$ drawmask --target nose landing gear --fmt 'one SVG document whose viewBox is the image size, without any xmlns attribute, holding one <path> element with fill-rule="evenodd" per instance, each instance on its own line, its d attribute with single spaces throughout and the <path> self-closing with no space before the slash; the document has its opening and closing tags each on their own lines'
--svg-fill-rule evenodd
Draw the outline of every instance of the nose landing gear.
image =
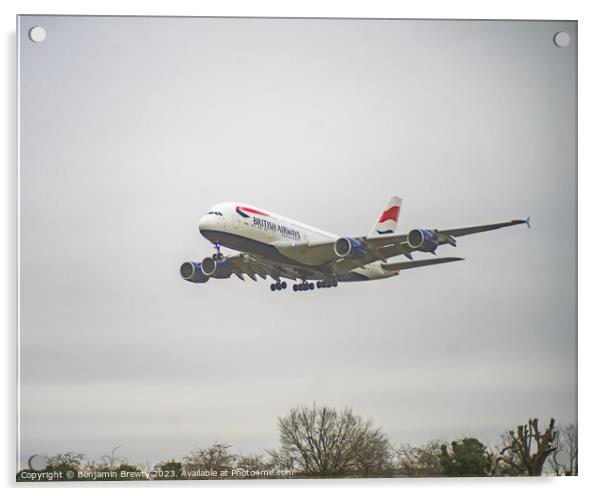
<svg viewBox="0 0 602 496">
<path fill-rule="evenodd" d="M 217 242 L 214 246 L 216 250 L 216 253 L 212 255 L 212 257 L 215 261 L 219 261 L 224 259 L 224 255 L 221 252 L 221 243 Z"/>
</svg>

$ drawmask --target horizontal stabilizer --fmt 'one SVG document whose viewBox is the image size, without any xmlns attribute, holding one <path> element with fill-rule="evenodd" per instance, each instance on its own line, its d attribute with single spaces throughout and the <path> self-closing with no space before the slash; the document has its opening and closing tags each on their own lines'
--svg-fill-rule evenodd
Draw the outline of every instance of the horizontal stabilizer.
<svg viewBox="0 0 602 496">
<path fill-rule="evenodd" d="M 396 271 L 415 268 L 424 266 L 433 265 L 444 263 L 464 260 L 463 258 L 455 257 L 445 257 L 441 258 L 420 260 L 406 262 L 388 263 L 381 264 L 383 269 L 392 271 Z"/>
</svg>

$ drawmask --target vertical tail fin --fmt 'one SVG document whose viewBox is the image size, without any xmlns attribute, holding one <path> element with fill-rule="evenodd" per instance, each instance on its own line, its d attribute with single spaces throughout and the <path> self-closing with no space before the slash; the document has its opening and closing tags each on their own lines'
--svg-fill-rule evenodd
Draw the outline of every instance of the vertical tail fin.
<svg viewBox="0 0 602 496">
<path fill-rule="evenodd" d="M 367 237 L 368 238 L 375 238 L 380 236 L 394 233 L 396 229 L 401 206 L 401 198 L 393 196 L 388 202 L 374 224 Z"/>
</svg>

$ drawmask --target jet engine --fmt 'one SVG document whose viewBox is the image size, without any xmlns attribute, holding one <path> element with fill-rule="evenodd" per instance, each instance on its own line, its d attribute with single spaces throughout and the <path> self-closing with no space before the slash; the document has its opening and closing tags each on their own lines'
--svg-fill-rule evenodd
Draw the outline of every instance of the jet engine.
<svg viewBox="0 0 602 496">
<path fill-rule="evenodd" d="M 182 278 L 190 282 L 197 283 L 204 283 L 209 280 L 209 276 L 205 275 L 202 270 L 200 263 L 194 262 L 184 262 L 180 268 L 180 274 Z"/>
<path fill-rule="evenodd" d="M 410 247 L 418 251 L 434 253 L 439 243 L 437 234 L 430 230 L 418 229 L 414 229 L 409 232 L 407 240 Z"/>
<path fill-rule="evenodd" d="M 207 257 L 201 262 L 200 267 L 203 274 L 210 277 L 223 279 L 228 278 L 232 275 L 232 270 L 231 265 L 229 261 L 224 259 L 218 260 L 212 257 Z"/>
<path fill-rule="evenodd" d="M 199 262 L 184 262 L 180 268 L 181 277 L 190 282 L 203 283 L 208 281 L 210 277 L 221 279 L 229 278 L 232 274 L 232 270 L 228 260 L 216 260 L 212 257 L 208 257 Z"/>
<path fill-rule="evenodd" d="M 353 238 L 342 237 L 337 240 L 334 245 L 334 251 L 337 256 L 341 258 L 361 258 L 367 254 L 366 250 L 360 241 Z"/>
</svg>

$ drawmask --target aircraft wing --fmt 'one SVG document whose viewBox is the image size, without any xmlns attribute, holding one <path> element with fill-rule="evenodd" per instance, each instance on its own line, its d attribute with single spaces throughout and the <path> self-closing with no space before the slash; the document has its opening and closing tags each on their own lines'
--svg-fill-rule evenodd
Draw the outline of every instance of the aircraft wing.
<svg viewBox="0 0 602 496">
<path fill-rule="evenodd" d="M 359 258 L 337 258 L 334 249 L 335 241 L 330 241 L 308 244 L 299 243 L 295 244 L 282 244 L 276 246 L 279 251 L 287 257 L 300 263 L 315 266 L 332 264 L 334 270 L 338 275 L 378 260 L 386 262 L 389 258 L 404 254 L 407 258 L 412 258 L 412 252 L 417 251 L 408 245 L 408 234 L 394 234 L 372 238 L 362 237 L 350 238 L 361 244 L 366 251 L 366 255 Z M 520 224 L 525 224 L 529 226 L 530 218 L 524 220 L 512 220 L 508 222 L 441 230 L 435 229 L 430 230 L 437 236 L 439 245 L 448 244 L 456 246 L 456 237 L 484 232 Z"/>
<path fill-rule="evenodd" d="M 530 217 L 525 220 L 513 220 L 506 222 L 491 224 L 476 226 L 439 230 L 432 230 L 439 235 L 441 242 L 450 242 L 445 238 L 449 236 L 456 237 L 499 229 L 502 228 L 520 224 L 526 224 L 530 228 Z"/>
<path fill-rule="evenodd" d="M 288 267 L 275 264 L 264 259 L 246 254 L 242 254 L 228 257 L 228 261 L 231 265 L 233 273 L 240 279 L 244 281 L 243 275 L 246 275 L 253 280 L 257 282 L 257 276 L 265 280 L 268 275 L 275 280 L 279 280 L 280 278 L 295 279 L 299 277 L 295 270 Z"/>
<path fill-rule="evenodd" d="M 368 247 L 373 248 L 378 248 L 386 246 L 395 245 L 406 242 L 408 234 L 394 234 L 396 235 L 383 236 L 372 238 L 366 238 L 364 237 L 360 238 Z"/>
<path fill-rule="evenodd" d="M 338 260 L 334 265 L 336 273 L 343 273 L 371 262 L 378 260 L 385 262 L 390 258 L 404 254 L 408 258 L 412 259 L 412 252 L 417 251 L 408 245 L 408 234 L 393 234 L 395 235 L 383 236 L 376 238 L 356 238 L 367 247 L 367 256 L 361 259 L 348 259 Z M 476 226 L 440 230 L 436 229 L 432 229 L 433 234 L 436 234 L 439 245 L 448 244 L 456 246 L 456 242 L 455 237 L 457 237 L 489 231 L 520 224 L 527 224 L 530 228 L 530 217 L 525 220 L 513 220 L 506 222 Z M 411 268 L 426 265 L 418 261 L 416 265 L 405 265 L 404 268 Z M 401 268 L 399 269 L 388 269 L 391 270 L 405 270 Z M 435 261 L 432 263 L 445 263 Z M 402 262 L 412 264 L 415 262 Z"/>
<path fill-rule="evenodd" d="M 526 224 L 530 228 L 530 217 L 525 220 L 512 220 L 508 222 L 458 228 L 438 230 L 440 229 L 432 229 L 432 232 L 438 234 L 439 244 L 451 243 L 449 237 L 457 237 L 489 231 L 511 226 L 521 224 Z M 408 234 L 396 234 L 394 235 L 377 237 L 375 238 L 360 238 L 369 248 L 378 248 L 398 245 L 407 243 Z"/>
<path fill-rule="evenodd" d="M 313 243 L 298 243 L 294 244 L 284 243 L 276 246 L 280 253 L 300 263 L 311 265 L 316 265 L 327 264 L 337 262 L 338 258 L 335 253 L 334 247 L 336 240 Z M 352 239 L 358 242 L 365 248 L 369 255 L 369 261 L 379 260 L 384 260 L 391 255 L 384 255 L 380 254 L 391 250 L 385 250 L 385 248 L 392 248 L 396 255 L 403 253 L 404 249 L 399 246 L 407 241 L 407 234 L 383 236 L 377 238 L 355 237 L 357 238 L 350 237 L 347 239 Z M 350 268 L 355 268 L 369 262 L 356 260 L 348 264 Z"/>
</svg>

